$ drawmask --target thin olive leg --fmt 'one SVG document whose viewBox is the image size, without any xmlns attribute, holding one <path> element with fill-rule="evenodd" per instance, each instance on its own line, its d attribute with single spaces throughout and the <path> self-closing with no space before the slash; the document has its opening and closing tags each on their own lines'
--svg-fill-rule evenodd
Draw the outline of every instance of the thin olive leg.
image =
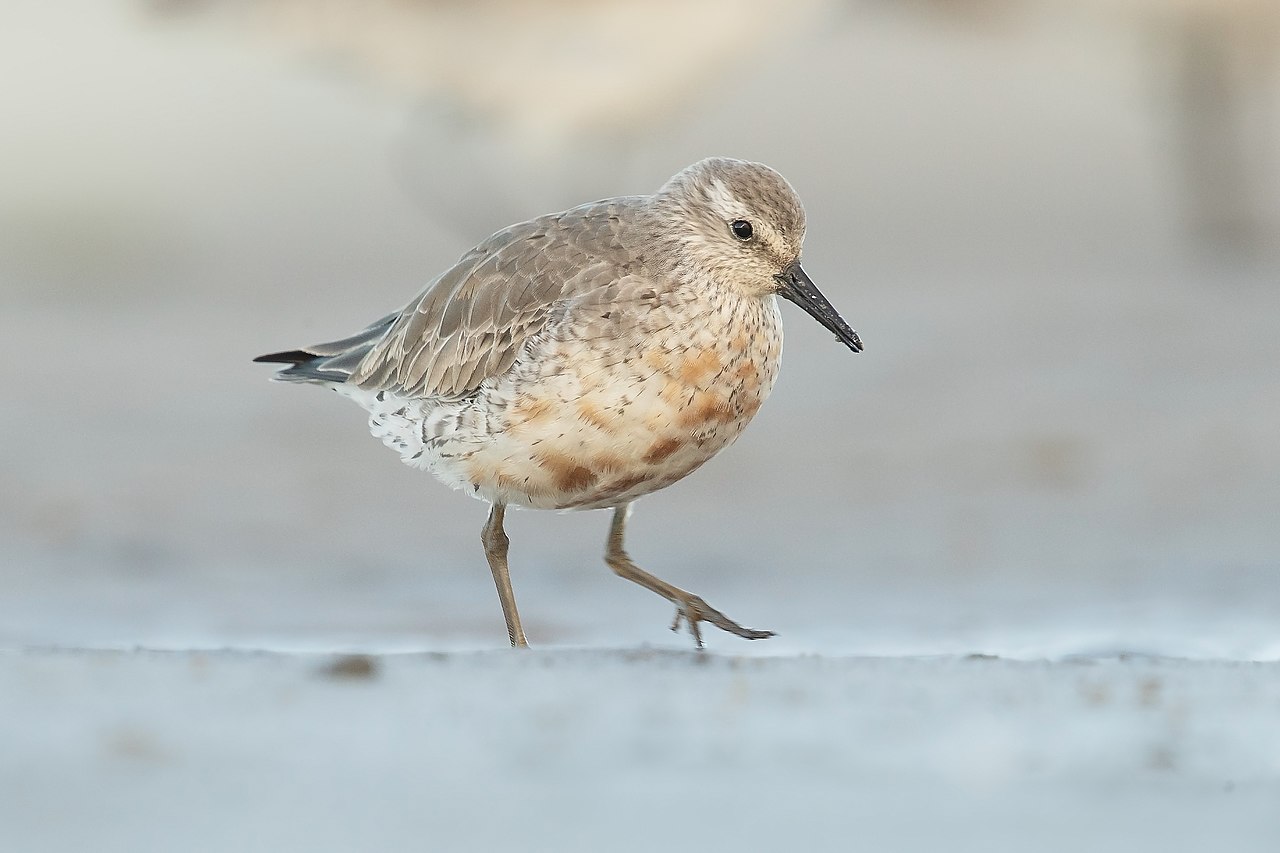
<svg viewBox="0 0 1280 853">
<path fill-rule="evenodd" d="M 508 566 L 508 556 L 509 540 L 503 528 L 505 505 L 494 503 L 482 532 L 482 542 L 494 579 L 506 623 L 510 642 L 513 647 L 528 647 L 528 643 L 522 628 L 511 583 Z"/>
<path fill-rule="evenodd" d="M 699 623 L 705 621 L 725 631 L 747 639 L 762 639 L 774 636 L 773 632 L 745 628 L 710 606 L 701 598 L 662 580 L 635 565 L 624 550 L 625 526 L 630 504 L 623 504 L 615 507 L 608 538 L 605 560 L 612 571 L 620 577 L 634 582 L 674 603 L 677 609 L 676 616 L 671 628 L 677 631 L 682 621 L 686 621 L 699 649 L 703 644 Z"/>
</svg>

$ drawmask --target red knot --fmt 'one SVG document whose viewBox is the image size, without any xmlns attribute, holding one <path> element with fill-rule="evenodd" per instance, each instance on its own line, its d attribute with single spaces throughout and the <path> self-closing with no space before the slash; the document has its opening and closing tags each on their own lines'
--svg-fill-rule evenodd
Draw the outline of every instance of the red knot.
<svg viewBox="0 0 1280 853">
<path fill-rule="evenodd" d="M 745 628 L 694 595 L 639 569 L 624 550 L 625 525 L 632 501 L 684 478 L 737 438 L 767 397 L 778 373 L 783 335 L 776 295 L 796 303 L 856 353 L 862 343 L 799 265 L 806 215 L 797 194 L 777 172 L 760 164 L 716 157 L 698 162 L 677 174 L 653 195 L 607 199 L 512 225 L 479 244 L 428 285 L 407 307 L 342 340 L 261 356 L 256 361 L 289 364 L 275 378 L 330 386 L 370 411 L 370 430 L 411 466 L 431 471 L 439 480 L 492 505 L 481 539 L 495 581 L 512 645 L 527 646 L 510 581 L 503 517 L 507 505 L 544 509 L 613 509 L 604 562 L 615 572 L 675 604 L 674 631 L 685 623 L 700 648 L 702 621 L 749 640 L 771 637 L 773 632 Z"/>
</svg>

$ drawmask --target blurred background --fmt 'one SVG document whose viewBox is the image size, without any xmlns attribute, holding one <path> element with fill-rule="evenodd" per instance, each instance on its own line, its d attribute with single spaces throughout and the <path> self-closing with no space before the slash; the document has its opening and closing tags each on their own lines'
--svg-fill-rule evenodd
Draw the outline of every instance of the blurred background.
<svg viewBox="0 0 1280 853">
<path fill-rule="evenodd" d="M 738 653 L 986 653 L 1029 656 L 1135 652 L 1274 660 L 1280 654 L 1280 9 L 1272 0 L 692 0 L 527 2 L 226 0 L 6 1 L 0 12 L 0 337 L 11 377 L 0 412 L 0 643 L 7 645 L 400 649 L 501 648 L 507 640 L 478 537 L 486 508 L 405 467 L 366 432 L 361 410 L 318 389 L 273 385 L 253 355 L 343 336 L 402 304 L 472 244 L 507 223 L 595 198 L 652 191 L 684 165 L 711 154 L 764 160 L 791 180 L 810 210 L 805 266 L 867 343 L 856 358 L 789 305 L 786 364 L 772 399 L 740 442 L 690 479 L 637 504 L 629 545 L 637 562 L 778 639 L 750 645 L 713 633 L 711 648 Z M 534 644 L 684 647 L 663 601 L 612 576 L 601 561 L 606 515 L 521 513 L 509 518 L 515 588 Z"/>
</svg>

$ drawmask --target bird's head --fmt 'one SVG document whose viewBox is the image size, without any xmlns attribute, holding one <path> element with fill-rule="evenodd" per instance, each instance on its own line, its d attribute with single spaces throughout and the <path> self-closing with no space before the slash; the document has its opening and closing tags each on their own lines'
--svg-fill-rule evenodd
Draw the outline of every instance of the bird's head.
<svg viewBox="0 0 1280 853">
<path fill-rule="evenodd" d="M 671 178 L 654 197 L 654 208 L 661 228 L 676 258 L 673 272 L 697 282 L 704 281 L 735 288 L 746 295 L 761 298 L 778 295 L 796 303 L 856 353 L 862 350 L 862 342 L 801 268 L 800 257 L 805 231 L 805 210 L 798 196 L 782 175 L 762 164 L 726 158 L 711 158 L 697 162 Z"/>
</svg>

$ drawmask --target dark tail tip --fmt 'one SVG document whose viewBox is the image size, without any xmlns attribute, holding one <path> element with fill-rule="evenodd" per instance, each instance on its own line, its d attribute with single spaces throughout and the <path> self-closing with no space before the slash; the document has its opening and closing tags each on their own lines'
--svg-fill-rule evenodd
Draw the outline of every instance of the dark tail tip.
<svg viewBox="0 0 1280 853">
<path fill-rule="evenodd" d="M 297 365 L 318 358 L 317 354 L 307 352 L 303 350 L 292 350 L 262 355 L 252 359 L 256 363 L 277 363 Z"/>
<path fill-rule="evenodd" d="M 262 355 L 252 360 L 257 363 L 276 363 L 289 365 L 277 373 L 274 378 L 281 381 L 304 382 L 344 383 L 348 378 L 351 371 L 325 370 L 324 366 L 333 358 L 304 350 L 292 350 Z"/>
</svg>

